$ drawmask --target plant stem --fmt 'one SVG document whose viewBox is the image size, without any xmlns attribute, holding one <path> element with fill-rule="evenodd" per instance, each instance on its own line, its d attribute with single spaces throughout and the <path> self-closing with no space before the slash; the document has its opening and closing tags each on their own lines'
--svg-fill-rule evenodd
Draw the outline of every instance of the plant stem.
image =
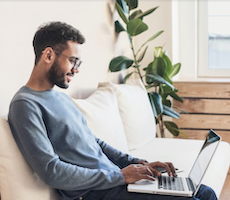
<svg viewBox="0 0 230 200">
<path fill-rule="evenodd" d="M 164 115 L 160 114 L 156 117 L 158 118 L 158 123 L 160 134 L 162 138 L 165 138 L 164 127 L 164 123 L 163 116 Z M 155 84 L 155 92 L 158 93 L 159 93 L 159 89 Z"/>
<path fill-rule="evenodd" d="M 158 115 L 158 120 L 160 132 L 162 138 L 165 138 L 164 128 L 164 124 L 162 116 L 162 114 Z"/>
<path fill-rule="evenodd" d="M 137 72 L 142 82 L 144 83 L 143 80 L 143 78 L 140 71 L 139 67 L 139 63 L 138 63 L 134 49 L 133 40 L 132 39 L 132 35 L 131 37 L 128 33 L 131 48 L 133 54 L 135 66 L 137 67 L 135 67 L 137 70 Z"/>
</svg>

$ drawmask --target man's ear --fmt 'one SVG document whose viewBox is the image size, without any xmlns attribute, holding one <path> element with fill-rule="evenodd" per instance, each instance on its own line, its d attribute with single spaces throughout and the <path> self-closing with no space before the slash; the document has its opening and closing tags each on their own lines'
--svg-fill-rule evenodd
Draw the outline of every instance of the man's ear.
<svg viewBox="0 0 230 200">
<path fill-rule="evenodd" d="M 52 48 L 51 47 L 47 47 L 43 52 L 42 57 L 45 62 L 49 64 L 50 63 L 52 63 L 55 57 L 55 54 Z"/>
</svg>

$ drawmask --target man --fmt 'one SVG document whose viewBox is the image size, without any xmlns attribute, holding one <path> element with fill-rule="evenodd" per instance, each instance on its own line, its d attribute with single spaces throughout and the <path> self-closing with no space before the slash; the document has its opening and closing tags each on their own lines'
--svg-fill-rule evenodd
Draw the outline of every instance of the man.
<svg viewBox="0 0 230 200">
<path fill-rule="evenodd" d="M 47 184 L 56 189 L 61 199 L 66 200 L 87 199 L 91 200 L 134 199 L 158 199 L 162 200 L 179 199 L 187 199 L 183 197 L 177 197 L 130 193 L 126 192 L 126 185 L 142 179 L 155 180 L 154 176 L 160 176 L 161 174 L 156 167 L 162 167 L 166 169 L 169 175 L 176 176 L 176 174 L 172 163 L 168 163 L 156 162 L 150 163 L 123 153 L 113 148 L 94 136 L 87 126 L 85 118 L 72 102 L 70 98 L 66 95 L 53 89 L 55 85 L 63 88 L 67 88 L 78 69 L 81 63 L 81 46 L 85 41 L 84 37 L 78 30 L 67 24 L 59 22 L 51 22 L 40 27 L 34 37 L 33 43 L 35 54 L 35 65 L 30 78 L 26 85 L 21 88 L 16 94 L 11 102 L 9 114 L 9 123 L 15 139 L 21 151 L 33 169 Z M 200 191 L 197 197 L 203 200 L 212 200 L 216 199 L 214 192 L 208 187 L 202 186 Z"/>
</svg>

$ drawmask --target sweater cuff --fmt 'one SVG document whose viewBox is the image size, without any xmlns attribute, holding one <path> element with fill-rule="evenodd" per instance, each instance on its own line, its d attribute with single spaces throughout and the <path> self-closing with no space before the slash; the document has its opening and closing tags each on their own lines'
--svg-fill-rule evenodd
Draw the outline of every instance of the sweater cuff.
<svg viewBox="0 0 230 200">
<path fill-rule="evenodd" d="M 143 159 L 139 161 L 138 164 L 142 164 L 143 165 L 148 164 L 148 161 L 147 160 L 143 160 Z"/>
</svg>

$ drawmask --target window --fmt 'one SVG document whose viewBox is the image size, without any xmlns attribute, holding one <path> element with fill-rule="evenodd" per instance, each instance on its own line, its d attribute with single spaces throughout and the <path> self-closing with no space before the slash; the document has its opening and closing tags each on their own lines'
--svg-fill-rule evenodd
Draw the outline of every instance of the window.
<svg viewBox="0 0 230 200">
<path fill-rule="evenodd" d="M 222 0 L 206 0 L 208 1 L 199 0 L 198 3 L 198 49 L 198 77 L 230 77 L 230 8 L 230 2 Z"/>
</svg>

